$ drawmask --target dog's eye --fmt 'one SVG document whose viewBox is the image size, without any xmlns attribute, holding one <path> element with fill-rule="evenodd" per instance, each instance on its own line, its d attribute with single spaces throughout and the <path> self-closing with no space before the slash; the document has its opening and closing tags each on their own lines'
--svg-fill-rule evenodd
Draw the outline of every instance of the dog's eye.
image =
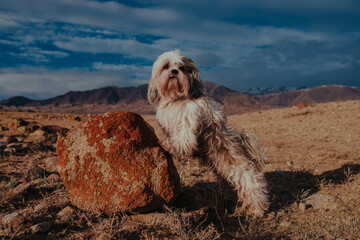
<svg viewBox="0 0 360 240">
<path fill-rule="evenodd" d="M 185 67 L 184 66 L 180 66 L 179 69 L 179 70 L 184 71 L 185 71 Z"/>
<path fill-rule="evenodd" d="M 162 68 L 165 69 L 169 69 L 169 64 L 167 64 Z"/>
</svg>

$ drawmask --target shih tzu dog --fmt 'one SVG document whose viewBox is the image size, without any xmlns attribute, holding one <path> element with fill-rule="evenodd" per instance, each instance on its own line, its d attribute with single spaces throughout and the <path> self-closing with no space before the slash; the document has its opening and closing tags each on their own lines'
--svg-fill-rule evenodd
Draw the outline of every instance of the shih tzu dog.
<svg viewBox="0 0 360 240">
<path fill-rule="evenodd" d="M 153 65 L 151 78 L 148 89 L 148 99 L 151 104 L 157 104 L 156 117 L 167 139 L 162 142 L 163 147 L 176 157 L 183 158 L 192 156 L 197 157 L 213 165 L 217 173 L 233 185 L 242 204 L 241 210 L 244 210 L 259 217 L 263 216 L 269 205 L 267 194 L 267 185 L 262 171 L 265 157 L 262 152 L 255 136 L 245 132 L 237 132 L 227 124 L 226 116 L 218 109 L 217 105 L 207 94 L 204 86 L 199 77 L 199 71 L 195 63 L 189 57 L 181 56 L 179 49 L 161 54 Z"/>
</svg>

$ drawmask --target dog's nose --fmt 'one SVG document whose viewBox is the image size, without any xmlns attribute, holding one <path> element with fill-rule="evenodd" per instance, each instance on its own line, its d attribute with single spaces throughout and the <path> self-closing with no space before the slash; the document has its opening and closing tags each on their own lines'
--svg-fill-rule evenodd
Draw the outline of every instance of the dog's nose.
<svg viewBox="0 0 360 240">
<path fill-rule="evenodd" d="M 171 72 L 173 75 L 177 75 L 178 74 L 178 70 L 176 69 L 172 69 Z"/>
</svg>

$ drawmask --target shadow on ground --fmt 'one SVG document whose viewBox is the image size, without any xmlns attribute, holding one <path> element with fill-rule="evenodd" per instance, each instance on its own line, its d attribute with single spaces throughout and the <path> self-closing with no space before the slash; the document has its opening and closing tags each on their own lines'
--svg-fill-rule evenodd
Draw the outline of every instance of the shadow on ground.
<svg viewBox="0 0 360 240">
<path fill-rule="evenodd" d="M 269 186 L 271 203 L 270 210 L 275 211 L 279 210 L 284 206 L 290 205 L 295 202 L 301 200 L 301 198 L 315 193 L 319 191 L 320 184 L 342 184 L 349 179 L 349 173 L 353 176 L 360 173 L 360 164 L 347 164 L 337 169 L 325 172 L 319 175 L 315 175 L 308 171 L 279 171 L 269 172 L 265 174 Z"/>
</svg>

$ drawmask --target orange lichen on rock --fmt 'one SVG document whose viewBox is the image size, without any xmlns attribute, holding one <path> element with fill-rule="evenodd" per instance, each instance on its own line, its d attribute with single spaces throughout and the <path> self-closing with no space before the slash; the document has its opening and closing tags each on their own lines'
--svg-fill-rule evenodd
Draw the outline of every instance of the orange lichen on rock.
<svg viewBox="0 0 360 240">
<path fill-rule="evenodd" d="M 79 208 L 97 213 L 102 212 L 108 213 L 119 212 L 148 212 L 173 201 L 179 192 L 180 182 L 177 171 L 170 156 L 159 144 L 153 129 L 139 115 L 128 112 L 110 112 L 100 115 L 92 120 L 82 123 L 77 127 L 69 131 L 66 136 L 59 136 L 57 147 L 58 158 L 57 169 L 69 194 L 72 203 Z"/>
</svg>

